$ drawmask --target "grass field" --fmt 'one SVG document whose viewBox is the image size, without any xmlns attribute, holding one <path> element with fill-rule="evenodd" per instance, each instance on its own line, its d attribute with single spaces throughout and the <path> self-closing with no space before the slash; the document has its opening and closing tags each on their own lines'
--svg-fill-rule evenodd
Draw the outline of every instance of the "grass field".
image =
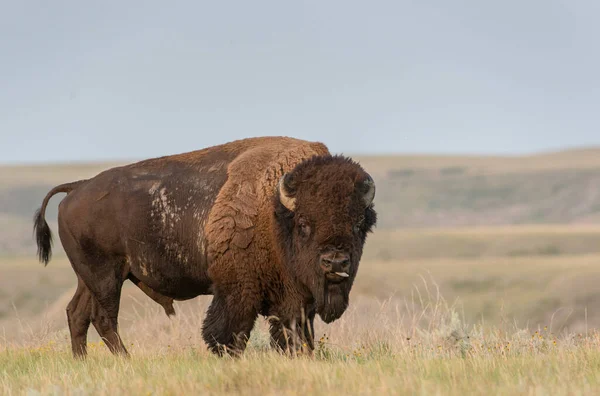
<svg viewBox="0 0 600 396">
<path fill-rule="evenodd" d="M 115 164 L 88 164 L 0 167 L 0 308 L 0 394 L 14 395 L 61 394 L 332 394 L 442 394 L 567 395 L 600 394 L 600 264 L 600 155 L 598 150 L 583 150 L 524 157 L 360 157 L 361 163 L 374 175 L 378 184 L 377 208 L 382 222 L 369 239 L 351 297 L 351 306 L 341 319 L 329 325 L 316 321 L 317 348 L 313 356 L 284 357 L 269 350 L 266 323 L 259 317 L 246 354 L 241 359 L 219 359 L 209 354 L 199 332 L 211 296 L 174 304 L 178 315 L 171 319 L 132 284 L 125 284 L 119 321 L 121 333 L 132 358 L 113 358 L 92 328 L 89 335 L 90 358 L 84 362 L 71 359 L 65 309 L 75 289 L 76 278 L 57 240 L 54 258 L 46 268 L 36 261 L 31 232 L 31 217 L 47 190 L 58 183 L 89 177 Z M 57 197 L 49 206 L 49 220 L 55 232 Z"/>
<path fill-rule="evenodd" d="M 0 316 L 0 393 L 21 394 L 35 391 L 44 394 L 192 394 L 325 394 L 333 392 L 357 394 L 594 394 L 600 391 L 600 336 L 595 329 L 600 328 L 600 227 L 589 226 L 517 227 L 381 231 L 370 239 L 351 298 L 351 308 L 341 319 L 328 326 L 317 320 L 318 347 L 314 357 L 286 358 L 268 350 L 266 324 L 259 318 L 246 355 L 238 360 L 214 358 L 207 352 L 199 331 L 210 296 L 176 303 L 177 317 L 168 320 L 161 309 L 130 284 L 124 288 L 120 321 L 122 336 L 133 357 L 129 359 L 113 358 L 92 328 L 89 339 L 90 357 L 85 363 L 71 359 L 64 309 L 74 291 L 75 277 L 67 261 L 60 254 L 45 268 L 32 257 L 5 257 L 0 260 L 0 307 L 5 307 Z"/>
<path fill-rule="evenodd" d="M 94 356 L 85 364 L 75 362 L 62 350 L 47 352 L 5 352 L 0 355 L 0 363 L 6 368 L 0 375 L 0 390 L 7 394 L 86 394 L 103 395 L 126 394 L 157 394 L 302 395 L 359 394 L 490 395 L 597 395 L 599 387 L 600 354 L 592 349 L 599 346 L 593 341 L 576 347 L 533 353 L 528 349 L 524 355 L 518 353 L 508 356 L 500 352 L 473 353 L 467 359 L 447 351 L 435 353 L 429 351 L 409 350 L 382 356 L 375 353 L 364 359 L 342 358 L 289 360 L 270 354 L 255 353 L 236 362 L 225 361 L 199 355 L 189 351 L 174 351 L 170 353 L 148 354 L 130 361 L 119 361 L 105 355 Z"/>
<path fill-rule="evenodd" d="M 166 319 L 155 306 L 146 306 L 122 332 L 131 355 L 129 359 L 112 357 L 102 343 L 94 339 L 89 343 L 90 355 L 84 363 L 71 358 L 65 329 L 57 332 L 38 332 L 27 340 L 0 347 L 0 393 L 5 394 L 251 394 L 448 394 L 452 395 L 475 394 L 525 394 L 546 395 L 596 394 L 600 389 L 600 334 L 593 330 L 578 334 L 558 332 L 551 327 L 521 329 L 510 323 L 493 326 L 470 325 L 461 319 L 461 315 L 435 292 L 432 284 L 428 293 L 423 287 L 420 298 L 413 304 L 396 304 L 391 301 L 358 300 L 341 320 L 327 326 L 317 322 L 316 332 L 318 341 L 314 356 L 285 357 L 269 350 L 265 323 L 259 319 L 245 355 L 241 359 L 217 358 L 206 352 L 198 331 L 205 304 L 201 301 L 192 302 L 174 319 Z"/>
</svg>

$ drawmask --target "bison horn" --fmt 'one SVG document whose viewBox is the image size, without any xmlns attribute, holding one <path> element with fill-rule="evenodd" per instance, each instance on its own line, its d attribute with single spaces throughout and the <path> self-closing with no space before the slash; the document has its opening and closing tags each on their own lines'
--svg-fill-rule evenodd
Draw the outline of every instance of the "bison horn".
<svg viewBox="0 0 600 396">
<path fill-rule="evenodd" d="M 295 203 L 296 199 L 290 193 L 287 189 L 285 183 L 285 179 L 286 175 L 284 174 L 280 179 L 278 185 L 280 200 L 283 205 L 289 210 L 293 212 L 295 209 Z"/>
<path fill-rule="evenodd" d="M 367 207 L 371 205 L 374 199 L 375 195 L 376 189 L 374 181 L 371 177 L 372 176 L 368 176 L 366 180 L 364 181 L 364 185 L 368 187 L 368 188 L 367 192 L 363 195 L 364 202 Z"/>
</svg>

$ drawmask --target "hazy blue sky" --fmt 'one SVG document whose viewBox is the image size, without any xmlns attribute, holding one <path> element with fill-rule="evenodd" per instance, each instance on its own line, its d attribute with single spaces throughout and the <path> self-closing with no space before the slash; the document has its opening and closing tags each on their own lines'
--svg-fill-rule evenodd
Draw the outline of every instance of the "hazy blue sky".
<svg viewBox="0 0 600 396">
<path fill-rule="evenodd" d="M 240 138 L 261 135 L 285 135 L 326 142 L 334 152 L 520 153 L 600 143 L 600 0 L 567 0 L 293 1 L 35 1 L 3 1 L 0 8 L 0 162 L 136 159 L 187 151 Z"/>
</svg>

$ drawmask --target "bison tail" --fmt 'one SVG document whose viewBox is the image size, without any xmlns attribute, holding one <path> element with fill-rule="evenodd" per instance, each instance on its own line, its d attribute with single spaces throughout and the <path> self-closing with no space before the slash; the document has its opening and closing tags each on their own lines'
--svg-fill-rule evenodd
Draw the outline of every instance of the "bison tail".
<svg viewBox="0 0 600 396">
<path fill-rule="evenodd" d="M 41 207 L 36 212 L 34 216 L 34 232 L 37 245 L 37 254 L 39 261 L 43 263 L 46 266 L 50 260 L 52 253 L 52 233 L 45 219 L 45 213 L 48 202 L 52 196 L 58 193 L 69 193 L 85 180 L 81 180 L 75 182 L 63 184 L 55 187 L 48 193 L 44 199 Z"/>
<path fill-rule="evenodd" d="M 44 214 L 41 208 L 36 211 L 34 218 L 34 230 L 37 246 L 37 253 L 39 261 L 43 263 L 46 266 L 50 260 L 52 247 L 52 234 L 50 229 L 44 217 Z"/>
</svg>

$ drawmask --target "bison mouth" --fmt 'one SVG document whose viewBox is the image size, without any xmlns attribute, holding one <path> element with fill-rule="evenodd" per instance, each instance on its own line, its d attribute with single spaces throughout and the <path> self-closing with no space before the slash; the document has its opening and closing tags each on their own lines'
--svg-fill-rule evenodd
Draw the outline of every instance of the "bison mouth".
<svg viewBox="0 0 600 396">
<path fill-rule="evenodd" d="M 346 272 L 330 272 L 332 273 L 327 273 L 325 276 L 326 280 L 331 284 L 336 284 L 341 283 L 347 280 L 349 276 L 350 275 Z"/>
<path fill-rule="evenodd" d="M 341 316 L 345 311 L 349 302 L 349 294 L 346 290 L 345 283 L 341 283 L 337 280 L 334 282 L 326 281 L 324 286 L 323 293 L 317 300 L 317 311 L 322 320 L 326 323 L 330 323 L 341 317 Z"/>
</svg>

